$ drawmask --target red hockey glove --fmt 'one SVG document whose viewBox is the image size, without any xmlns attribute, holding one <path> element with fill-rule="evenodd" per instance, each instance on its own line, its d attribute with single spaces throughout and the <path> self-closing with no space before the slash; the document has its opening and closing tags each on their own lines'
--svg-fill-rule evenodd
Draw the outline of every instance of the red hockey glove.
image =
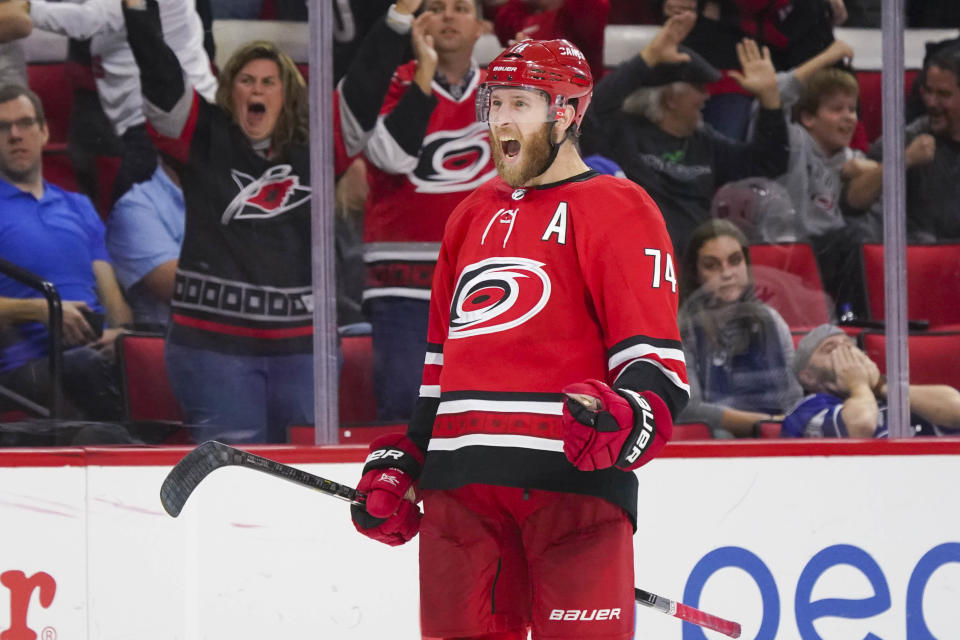
<svg viewBox="0 0 960 640">
<path fill-rule="evenodd" d="M 625 471 L 631 471 L 641 466 L 656 456 L 672 436 L 673 424 L 668 408 L 660 397 L 649 391 L 639 393 L 625 389 L 612 389 L 604 383 L 596 380 L 588 380 L 566 386 L 563 391 L 568 397 L 563 407 L 564 451 L 569 461 L 582 471 L 590 471 L 614 466 Z M 591 399 L 596 401 L 593 407 L 585 406 Z"/>
<path fill-rule="evenodd" d="M 414 442 L 402 434 L 389 434 L 378 438 L 370 445 L 370 451 L 363 469 L 363 475 L 357 487 L 358 491 L 366 493 L 366 506 L 351 505 L 351 514 L 355 528 L 361 533 L 371 538 L 392 546 L 403 544 L 413 538 L 418 532 L 422 515 L 417 504 L 416 483 L 422 467 L 424 455 Z"/>
</svg>

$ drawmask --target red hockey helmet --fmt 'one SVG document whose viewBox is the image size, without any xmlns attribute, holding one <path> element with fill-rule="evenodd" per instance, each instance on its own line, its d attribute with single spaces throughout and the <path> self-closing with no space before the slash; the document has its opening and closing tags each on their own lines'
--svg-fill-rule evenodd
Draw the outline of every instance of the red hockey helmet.
<svg viewBox="0 0 960 640">
<path fill-rule="evenodd" d="M 479 89 L 476 100 L 477 120 L 487 122 L 490 116 L 490 96 L 493 89 L 500 87 L 515 87 L 541 91 L 548 96 L 550 105 L 546 121 L 554 121 L 559 118 L 565 106 L 573 99 L 577 99 L 574 121 L 579 127 L 592 96 L 593 81 L 590 69 L 582 52 L 567 39 L 529 40 L 522 41 L 505 50 L 488 65 L 486 79 Z"/>
</svg>

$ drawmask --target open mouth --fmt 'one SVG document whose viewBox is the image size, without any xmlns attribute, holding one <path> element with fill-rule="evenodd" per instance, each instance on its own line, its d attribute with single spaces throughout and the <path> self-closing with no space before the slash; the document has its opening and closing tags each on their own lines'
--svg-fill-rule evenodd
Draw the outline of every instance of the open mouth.
<svg viewBox="0 0 960 640">
<path fill-rule="evenodd" d="M 521 143 L 515 139 L 504 138 L 500 140 L 502 154 L 507 158 L 515 158 L 521 152 Z"/>
</svg>

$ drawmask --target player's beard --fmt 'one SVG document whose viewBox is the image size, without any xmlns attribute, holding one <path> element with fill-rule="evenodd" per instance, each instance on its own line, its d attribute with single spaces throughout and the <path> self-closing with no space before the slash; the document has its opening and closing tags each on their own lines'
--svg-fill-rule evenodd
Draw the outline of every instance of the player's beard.
<svg viewBox="0 0 960 640">
<path fill-rule="evenodd" d="M 551 123 L 544 123 L 543 127 L 528 137 L 524 136 L 518 132 L 516 135 L 521 144 L 521 163 L 507 165 L 500 142 L 491 133 L 491 144 L 494 162 L 500 176 L 511 187 L 516 188 L 526 185 L 529 181 L 543 173 L 548 168 L 547 164 L 552 152 L 550 137 L 553 128 Z"/>
</svg>

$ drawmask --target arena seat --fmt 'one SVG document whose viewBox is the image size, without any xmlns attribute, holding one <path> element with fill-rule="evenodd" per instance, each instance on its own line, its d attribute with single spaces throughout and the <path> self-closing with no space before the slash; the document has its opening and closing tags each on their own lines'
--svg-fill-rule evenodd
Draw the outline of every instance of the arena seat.
<svg viewBox="0 0 960 640">
<path fill-rule="evenodd" d="M 860 113 L 859 118 L 869 143 L 871 143 L 881 136 L 882 132 L 882 72 L 878 70 L 873 71 L 859 71 L 855 74 L 860 90 Z M 909 95 L 910 91 L 918 73 L 918 69 L 906 69 L 904 79 L 905 95 Z"/>
<path fill-rule="evenodd" d="M 955 299 L 960 288 L 960 243 L 944 243 L 938 244 L 910 245 L 906 246 L 907 313 L 908 321 L 927 321 L 931 330 L 960 328 L 960 307 Z M 864 281 L 866 285 L 869 312 L 872 320 L 883 321 L 885 317 L 884 249 L 882 244 L 864 244 L 863 249 Z"/>
<path fill-rule="evenodd" d="M 754 437 L 762 439 L 771 439 L 780 438 L 782 434 L 782 421 L 764 420 L 754 424 Z"/>
<path fill-rule="evenodd" d="M 778 311 L 793 331 L 805 331 L 830 320 L 830 305 L 823 286 L 818 266 L 812 248 L 807 243 L 790 243 L 760 244 L 751 245 L 749 249 L 757 297 Z"/>
<path fill-rule="evenodd" d="M 947 384 L 960 390 L 960 369 L 955 365 L 960 357 L 960 331 L 931 331 L 908 334 L 908 351 L 910 382 L 918 384 Z M 882 373 L 886 373 L 886 335 L 879 331 L 866 331 L 861 334 L 860 341 L 863 349 L 876 364 Z"/>
<path fill-rule="evenodd" d="M 709 440 L 713 438 L 711 430 L 707 424 L 700 422 L 693 422 L 689 423 L 675 423 L 673 427 L 673 433 L 671 441 Z"/>
<path fill-rule="evenodd" d="M 170 385 L 166 369 L 164 355 L 165 337 L 160 333 L 129 332 L 120 335 L 116 341 L 117 357 L 120 368 L 121 390 L 125 419 L 137 421 L 173 421 L 182 422 L 183 414 Z"/>
<path fill-rule="evenodd" d="M 340 424 L 369 423 L 376 420 L 376 404 L 373 387 L 373 360 L 372 337 L 368 335 L 342 336 L 341 348 L 343 361 L 340 375 L 339 398 Z"/>
<path fill-rule="evenodd" d="M 48 62 L 27 64 L 28 85 L 39 96 L 44 107 L 45 115 L 50 133 L 48 144 L 66 143 L 68 133 L 74 83 L 70 80 L 67 62 Z"/>
<path fill-rule="evenodd" d="M 49 144 L 44 147 L 42 154 L 42 166 L 43 178 L 49 182 L 67 191 L 78 191 L 77 179 L 65 143 Z"/>
</svg>

